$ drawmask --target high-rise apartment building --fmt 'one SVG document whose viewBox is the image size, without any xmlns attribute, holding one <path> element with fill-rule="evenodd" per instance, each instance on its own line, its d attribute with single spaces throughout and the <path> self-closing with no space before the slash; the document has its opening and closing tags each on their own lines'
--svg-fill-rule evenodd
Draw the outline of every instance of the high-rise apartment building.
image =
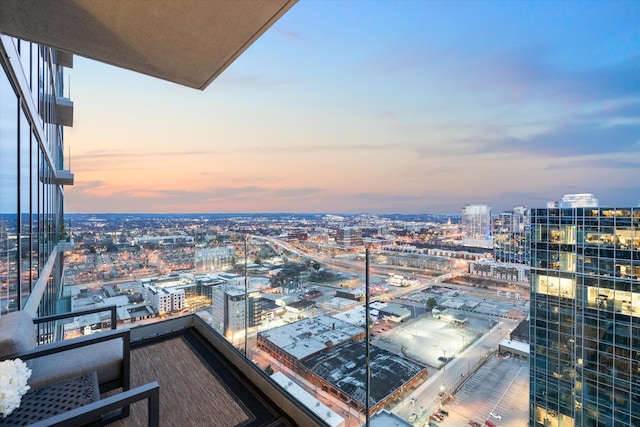
<svg viewBox="0 0 640 427">
<path fill-rule="evenodd" d="M 0 272 L 2 313 L 23 309 L 34 315 L 54 314 L 59 303 L 63 262 L 60 241 L 66 239 L 63 217 L 64 186 L 73 184 L 73 175 L 66 169 L 63 144 L 64 126 L 71 126 L 73 121 L 73 104 L 64 94 L 63 75 L 65 67 L 72 67 L 73 55 L 4 35 L 0 38 Z"/>
<path fill-rule="evenodd" d="M 261 294 L 258 289 L 248 288 L 245 293 L 245 288 L 240 286 L 226 285 L 221 285 L 212 288 L 212 308 L 213 328 L 219 333 L 234 342 L 238 334 L 244 334 L 245 326 L 250 330 L 255 328 L 260 324 L 261 314 Z"/>
<path fill-rule="evenodd" d="M 574 208 L 531 209 L 531 318 L 530 425 L 561 427 L 586 426 L 640 426 L 640 280 L 640 208 Z"/>
<path fill-rule="evenodd" d="M 463 246 L 486 248 L 493 248 L 493 243 L 491 233 L 491 208 L 486 205 L 468 205 L 463 208 L 462 215 L 462 230 L 464 234 L 462 241 Z"/>
<path fill-rule="evenodd" d="M 501 212 L 495 219 L 493 225 L 494 259 L 499 262 L 528 264 L 529 260 L 529 247 L 528 243 L 529 231 L 529 216 L 527 208 L 523 206 L 516 206 L 510 211 Z"/>
</svg>

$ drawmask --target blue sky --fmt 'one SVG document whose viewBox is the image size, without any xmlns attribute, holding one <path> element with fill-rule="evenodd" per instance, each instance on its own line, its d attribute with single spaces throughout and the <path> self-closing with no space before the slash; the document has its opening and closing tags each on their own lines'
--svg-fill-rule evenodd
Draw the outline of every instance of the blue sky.
<svg viewBox="0 0 640 427">
<path fill-rule="evenodd" d="M 198 91 L 77 57 L 71 76 L 71 96 L 75 103 L 75 125 L 65 134 L 77 183 L 67 191 L 67 212 L 283 212 L 458 213 L 467 203 L 487 203 L 497 211 L 523 204 L 530 207 L 543 206 L 567 193 L 592 192 L 605 205 L 638 205 L 640 199 L 640 1 L 309 1 L 301 0 L 204 91 Z"/>
</svg>

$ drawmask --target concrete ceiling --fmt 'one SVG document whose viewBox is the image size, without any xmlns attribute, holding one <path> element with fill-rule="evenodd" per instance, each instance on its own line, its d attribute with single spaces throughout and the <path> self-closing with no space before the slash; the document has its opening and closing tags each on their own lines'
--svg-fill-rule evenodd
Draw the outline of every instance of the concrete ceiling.
<svg viewBox="0 0 640 427">
<path fill-rule="evenodd" d="M 295 4 L 297 0 L 77 0 L 1 0 L 0 5 L 0 32 L 22 39 L 32 41 L 75 54 L 198 89 L 204 89 L 278 19 Z"/>
</svg>

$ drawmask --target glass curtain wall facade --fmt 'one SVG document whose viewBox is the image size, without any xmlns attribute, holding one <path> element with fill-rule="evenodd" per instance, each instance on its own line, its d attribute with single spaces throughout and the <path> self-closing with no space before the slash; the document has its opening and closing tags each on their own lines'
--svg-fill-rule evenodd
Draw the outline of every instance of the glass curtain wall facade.
<svg viewBox="0 0 640 427">
<path fill-rule="evenodd" d="M 64 187 L 56 183 L 57 171 L 64 169 L 63 127 L 57 123 L 55 98 L 63 96 L 63 67 L 57 64 L 55 50 L 6 36 L 0 36 L 0 283 L 0 314 L 31 306 L 31 315 L 55 313 L 60 292 L 60 279 L 62 271 L 62 257 L 56 251 L 58 237 L 62 230 Z"/>
<path fill-rule="evenodd" d="M 640 426 L 640 280 L 640 208 L 555 208 L 531 210 L 531 317 L 530 426 L 583 426 Z"/>
<path fill-rule="evenodd" d="M 462 218 L 461 222 L 464 235 L 462 242 L 462 246 L 478 247 L 490 249 L 493 248 L 493 244 L 491 232 L 491 208 L 486 205 L 466 205 L 462 211 Z"/>
<path fill-rule="evenodd" d="M 529 253 L 529 217 L 528 210 L 524 207 L 516 207 L 511 211 L 503 212 L 495 219 L 494 224 L 493 238 L 494 246 L 494 259 L 499 262 L 528 264 L 530 260 Z"/>
</svg>

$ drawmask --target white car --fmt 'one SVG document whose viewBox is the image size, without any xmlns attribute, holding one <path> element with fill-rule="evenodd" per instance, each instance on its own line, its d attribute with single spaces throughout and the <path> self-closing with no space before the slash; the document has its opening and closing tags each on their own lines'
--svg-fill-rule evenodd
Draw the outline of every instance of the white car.
<svg viewBox="0 0 640 427">
<path fill-rule="evenodd" d="M 411 404 L 412 402 L 412 404 L 416 402 L 417 398 L 414 396 L 415 397 L 411 397 L 410 402 Z"/>
<path fill-rule="evenodd" d="M 490 416 L 496 419 L 500 420 L 502 419 L 501 415 L 498 414 L 494 412 L 492 412 L 491 411 Z"/>
</svg>

